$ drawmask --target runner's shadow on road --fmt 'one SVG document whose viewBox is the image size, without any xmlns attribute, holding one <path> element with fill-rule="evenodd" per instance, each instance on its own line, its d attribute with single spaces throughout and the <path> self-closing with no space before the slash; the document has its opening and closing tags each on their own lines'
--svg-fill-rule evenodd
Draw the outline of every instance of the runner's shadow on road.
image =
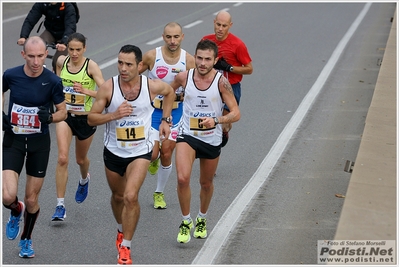
<svg viewBox="0 0 399 267">
<path fill-rule="evenodd" d="M 49 225 L 51 227 L 60 228 L 64 228 L 68 226 L 68 223 L 64 221 L 55 221 L 49 220 L 48 226 Z"/>
</svg>

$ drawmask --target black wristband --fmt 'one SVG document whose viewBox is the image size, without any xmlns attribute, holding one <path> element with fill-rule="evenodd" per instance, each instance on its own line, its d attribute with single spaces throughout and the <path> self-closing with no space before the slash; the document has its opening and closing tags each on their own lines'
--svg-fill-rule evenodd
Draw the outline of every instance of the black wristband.
<svg viewBox="0 0 399 267">
<path fill-rule="evenodd" d="M 53 116 L 54 115 L 50 114 L 48 119 L 46 123 L 49 124 L 51 124 L 53 121 Z"/>
</svg>

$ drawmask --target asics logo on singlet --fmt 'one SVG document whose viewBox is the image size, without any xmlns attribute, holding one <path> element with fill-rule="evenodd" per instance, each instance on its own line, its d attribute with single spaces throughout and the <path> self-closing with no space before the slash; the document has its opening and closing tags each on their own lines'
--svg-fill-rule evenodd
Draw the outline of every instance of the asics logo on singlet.
<svg viewBox="0 0 399 267">
<path fill-rule="evenodd" d="M 70 92 L 71 93 L 75 92 L 73 88 L 74 87 L 64 87 L 64 92 L 69 93 Z"/>
<path fill-rule="evenodd" d="M 140 122 L 138 121 L 129 121 L 123 120 L 125 121 L 121 121 L 119 125 L 120 127 L 127 126 L 136 126 L 140 124 Z"/>
<path fill-rule="evenodd" d="M 212 113 L 197 112 L 192 116 L 197 117 L 212 117 Z"/>
<path fill-rule="evenodd" d="M 22 108 L 23 107 L 19 108 L 16 110 L 18 113 L 32 114 L 36 114 L 36 110 L 34 109 L 30 109 Z"/>
</svg>

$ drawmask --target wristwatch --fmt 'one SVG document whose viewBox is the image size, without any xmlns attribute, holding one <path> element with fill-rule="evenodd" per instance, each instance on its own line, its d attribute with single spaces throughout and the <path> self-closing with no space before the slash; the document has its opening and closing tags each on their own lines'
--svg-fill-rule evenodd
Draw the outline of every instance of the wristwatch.
<svg viewBox="0 0 399 267">
<path fill-rule="evenodd" d="M 219 125 L 219 121 L 217 117 L 213 117 L 215 125 L 215 127 L 218 123 Z"/>
<path fill-rule="evenodd" d="M 163 117 L 162 116 L 161 121 L 166 121 L 167 123 L 171 123 L 171 118 L 169 117 Z"/>
<path fill-rule="evenodd" d="M 234 68 L 233 67 L 232 65 L 230 68 L 230 72 L 232 72 Z"/>
</svg>

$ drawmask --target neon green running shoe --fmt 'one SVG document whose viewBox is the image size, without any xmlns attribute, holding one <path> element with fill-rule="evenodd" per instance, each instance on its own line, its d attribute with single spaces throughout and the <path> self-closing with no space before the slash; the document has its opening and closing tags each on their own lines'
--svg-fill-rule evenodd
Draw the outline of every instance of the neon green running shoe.
<svg viewBox="0 0 399 267">
<path fill-rule="evenodd" d="M 160 164 L 160 158 L 157 159 L 150 163 L 150 165 L 148 169 L 148 170 L 151 175 L 155 175 L 158 171 Z"/>
<path fill-rule="evenodd" d="M 166 209 L 167 205 L 164 199 L 164 194 L 161 192 L 154 192 L 153 196 L 154 202 L 154 208 L 157 209 Z"/>
<path fill-rule="evenodd" d="M 196 220 L 196 224 L 195 229 L 193 236 L 196 238 L 205 238 L 207 237 L 206 220 L 205 218 L 198 218 L 197 216 Z"/>
<path fill-rule="evenodd" d="M 191 220 L 190 222 L 187 220 L 183 220 L 179 228 L 179 233 L 177 237 L 177 242 L 180 243 L 187 243 L 189 242 L 191 238 L 190 235 L 190 231 L 193 227 L 193 223 Z"/>
</svg>

